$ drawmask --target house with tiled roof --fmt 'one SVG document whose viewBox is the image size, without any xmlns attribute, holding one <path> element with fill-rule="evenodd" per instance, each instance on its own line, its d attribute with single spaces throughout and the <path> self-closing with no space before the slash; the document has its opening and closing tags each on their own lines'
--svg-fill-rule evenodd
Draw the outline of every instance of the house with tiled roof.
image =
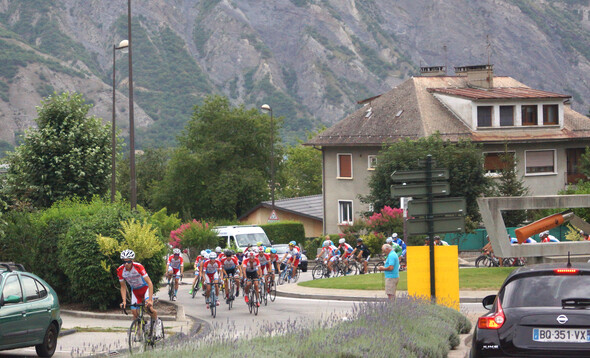
<svg viewBox="0 0 590 358">
<path fill-rule="evenodd" d="M 371 208 L 359 201 L 359 195 L 369 194 L 368 180 L 376 164 L 377 156 L 383 145 L 406 138 L 415 139 L 439 133 L 443 140 L 457 141 L 463 137 L 482 144 L 485 168 L 490 176 L 496 176 L 501 168 L 500 156 L 506 143 L 518 162 L 517 170 L 532 195 L 553 195 L 570 183 L 577 181 L 581 176 L 577 169 L 577 164 L 590 138 L 590 119 L 570 108 L 570 95 L 532 89 L 511 77 L 493 76 L 493 65 L 455 67 L 455 76 L 446 76 L 444 67 L 423 67 L 421 76 L 412 77 L 386 93 L 360 102 L 363 106 L 306 143 L 323 151 L 323 192 L 324 232 L 337 233 L 341 224 L 349 223 Z"/>
<path fill-rule="evenodd" d="M 317 237 L 323 235 L 323 196 L 320 194 L 300 197 L 281 199 L 276 200 L 274 205 L 277 221 L 297 221 L 303 224 L 306 237 Z M 264 201 L 257 205 L 237 219 L 240 223 L 261 225 L 268 223 L 272 212 L 272 205 L 271 201 Z"/>
</svg>

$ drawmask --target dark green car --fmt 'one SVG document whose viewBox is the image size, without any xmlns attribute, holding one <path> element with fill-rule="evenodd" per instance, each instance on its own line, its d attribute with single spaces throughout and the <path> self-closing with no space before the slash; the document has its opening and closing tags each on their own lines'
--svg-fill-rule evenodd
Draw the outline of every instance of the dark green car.
<svg viewBox="0 0 590 358">
<path fill-rule="evenodd" d="M 22 265 L 0 263 L 0 350 L 4 350 L 34 346 L 38 355 L 44 357 L 51 357 L 55 352 L 58 336 L 62 323 L 57 293 L 43 280 L 34 274 L 27 272 Z"/>
</svg>

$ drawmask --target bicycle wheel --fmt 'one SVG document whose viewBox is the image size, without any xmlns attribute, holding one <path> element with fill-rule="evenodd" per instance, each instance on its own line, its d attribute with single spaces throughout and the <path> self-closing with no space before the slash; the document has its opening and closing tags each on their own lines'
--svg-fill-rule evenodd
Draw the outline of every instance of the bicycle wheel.
<svg viewBox="0 0 590 358">
<path fill-rule="evenodd" d="M 171 301 L 173 300 L 174 292 L 173 286 L 173 282 L 168 282 L 168 290 L 169 300 Z"/>
<path fill-rule="evenodd" d="M 216 316 L 217 299 L 215 291 L 215 285 L 212 285 L 210 296 L 210 308 L 212 317 L 215 318 Z"/>
<path fill-rule="evenodd" d="M 269 281 L 270 288 L 269 297 L 272 302 L 274 302 L 276 298 L 276 285 L 274 281 L 275 280 L 270 280 L 272 281 Z"/>
<path fill-rule="evenodd" d="M 323 278 L 324 274 L 324 265 L 322 264 L 317 264 L 312 271 L 312 278 L 315 279 L 319 279 Z M 279 284 L 281 284 L 280 282 Z"/>
<path fill-rule="evenodd" d="M 373 273 L 379 273 L 380 271 L 378 269 L 379 266 L 384 266 L 384 261 L 380 261 L 375 264 L 373 269 Z"/>
<path fill-rule="evenodd" d="M 231 310 L 235 296 L 234 297 L 235 291 L 233 277 L 231 277 L 230 280 L 230 282 L 228 282 L 228 288 L 229 292 L 228 297 L 228 306 L 229 310 Z"/>
<path fill-rule="evenodd" d="M 252 304 L 254 313 L 256 316 L 258 313 L 258 299 L 256 294 L 254 293 L 253 296 Z M 254 290 L 252 291 L 255 292 Z"/>
<path fill-rule="evenodd" d="M 249 313 L 251 314 L 253 310 L 253 296 L 255 297 L 254 291 L 254 287 L 251 287 L 249 292 L 248 295 L 248 299 L 249 297 L 248 303 Z"/>
<path fill-rule="evenodd" d="M 293 282 L 297 282 L 299 278 L 301 273 L 301 270 L 298 266 L 296 272 L 295 270 L 295 275 L 293 277 Z"/>
<path fill-rule="evenodd" d="M 133 321 L 128 331 L 128 337 L 129 351 L 131 354 L 141 352 L 143 352 L 145 348 L 144 343 L 145 345 L 144 332 L 144 328 L 140 319 L 138 318 Z"/>
<path fill-rule="evenodd" d="M 354 264 L 349 263 L 347 268 L 345 270 L 347 275 L 358 275 L 358 267 Z"/>
<path fill-rule="evenodd" d="M 480 255 L 475 261 L 475 267 L 479 268 L 480 267 L 488 267 L 489 265 L 488 259 L 486 255 Z"/>
<path fill-rule="evenodd" d="M 286 269 L 285 271 L 284 269 L 280 274 L 278 278 L 278 285 L 282 285 L 285 281 L 285 277 L 287 273 Z"/>
</svg>

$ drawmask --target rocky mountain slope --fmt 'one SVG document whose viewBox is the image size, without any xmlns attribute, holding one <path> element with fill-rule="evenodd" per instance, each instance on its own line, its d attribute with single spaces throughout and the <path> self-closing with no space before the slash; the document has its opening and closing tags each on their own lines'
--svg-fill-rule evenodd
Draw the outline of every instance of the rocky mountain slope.
<svg viewBox="0 0 590 358">
<path fill-rule="evenodd" d="M 132 0 L 133 63 L 138 146 L 173 145 L 175 137 L 190 117 L 193 107 L 209 94 L 224 94 L 234 103 L 249 107 L 269 103 L 273 108 L 275 116 L 284 116 L 284 139 L 290 143 L 321 123 L 330 125 L 357 108 L 356 101 L 384 92 L 410 76 L 419 74 L 419 66 L 447 65 L 451 75 L 454 66 L 493 63 L 497 74 L 510 76 L 535 88 L 573 95 L 573 107 L 584 114 L 588 112 L 590 89 L 590 42 L 588 14 L 590 6 L 587 0 L 286 0 Z M 56 91 L 81 91 L 95 107 L 93 113 L 108 121 L 111 117 L 111 93 L 113 45 L 127 37 L 127 2 L 123 0 L 0 0 L 0 149 L 15 144 L 15 136 L 32 124 L 42 97 Z M 127 56 L 117 52 L 117 125 L 125 134 L 127 123 Z"/>
</svg>

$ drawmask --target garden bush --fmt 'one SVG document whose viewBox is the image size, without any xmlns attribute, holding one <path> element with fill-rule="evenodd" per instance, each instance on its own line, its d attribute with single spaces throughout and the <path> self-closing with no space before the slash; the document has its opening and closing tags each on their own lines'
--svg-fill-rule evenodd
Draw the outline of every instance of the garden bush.
<svg viewBox="0 0 590 358">
<path fill-rule="evenodd" d="M 280 221 L 282 222 L 260 225 L 263 229 L 271 242 L 274 244 L 287 244 L 291 241 L 295 241 L 299 244 L 304 242 L 305 238 L 305 233 L 303 224 L 301 222 L 289 221 Z"/>
<path fill-rule="evenodd" d="M 230 326 L 213 334 L 202 340 L 182 340 L 177 347 L 166 347 L 166 357 L 204 356 L 227 357 L 411 357 L 446 357 L 450 350 L 459 345 L 459 334 L 469 333 L 471 326 L 470 322 L 458 311 L 445 307 L 406 297 L 400 297 L 394 302 L 361 303 L 343 318 L 341 314 L 333 315 L 314 323 L 295 321 L 288 321 L 264 325 L 261 329 L 260 336 L 253 338 L 239 332 L 232 332 L 238 329 Z M 147 357 L 159 357 L 163 352 L 155 350 L 143 355 Z M 239 339 L 236 336 L 247 337 Z"/>
<path fill-rule="evenodd" d="M 189 249 L 189 252 L 198 253 L 203 250 L 217 246 L 219 240 L 216 232 L 212 230 L 213 226 L 205 222 L 201 222 L 193 219 L 193 221 L 183 224 L 175 230 L 171 231 L 170 236 L 169 245 L 174 248 Z"/>
</svg>

